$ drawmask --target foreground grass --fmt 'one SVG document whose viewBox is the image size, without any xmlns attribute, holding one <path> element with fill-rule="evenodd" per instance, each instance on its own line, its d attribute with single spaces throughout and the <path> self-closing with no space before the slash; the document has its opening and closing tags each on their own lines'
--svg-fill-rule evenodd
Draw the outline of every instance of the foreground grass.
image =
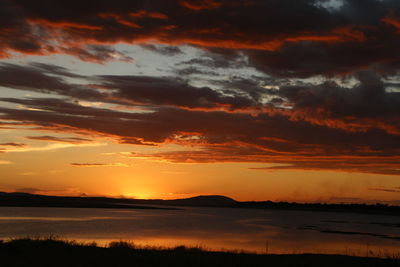
<svg viewBox="0 0 400 267">
<path fill-rule="evenodd" d="M 0 265 L 9 267 L 18 266 L 39 266 L 43 267 L 50 266 L 86 266 L 94 266 L 98 267 L 107 266 L 119 266 L 154 267 L 158 266 L 189 267 L 205 266 L 210 267 L 217 266 L 221 267 L 250 266 L 277 266 L 281 267 L 292 266 L 302 266 L 306 267 L 321 266 L 327 267 L 334 266 L 400 266 L 400 259 L 391 259 L 367 258 L 338 255 L 323 255 L 313 254 L 291 255 L 262 255 L 242 253 L 204 251 L 197 248 L 187 248 L 182 246 L 171 249 L 159 248 L 145 248 L 135 247 L 132 243 L 122 242 L 112 242 L 107 248 L 99 247 L 94 244 L 82 244 L 72 241 L 65 241 L 49 238 L 51 239 L 19 239 L 4 241 L 0 241 Z"/>
</svg>

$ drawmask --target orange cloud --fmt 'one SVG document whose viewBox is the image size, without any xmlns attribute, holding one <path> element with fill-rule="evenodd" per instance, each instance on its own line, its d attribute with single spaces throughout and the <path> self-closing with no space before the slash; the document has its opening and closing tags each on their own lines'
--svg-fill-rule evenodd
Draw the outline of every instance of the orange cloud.
<svg viewBox="0 0 400 267">
<path fill-rule="evenodd" d="M 205 9 L 214 9 L 219 8 L 222 4 L 222 3 L 214 1 L 215 0 L 198 0 L 196 1 L 180 1 L 180 4 L 184 7 L 188 8 L 189 9 L 195 10 L 197 11 Z"/>
<path fill-rule="evenodd" d="M 250 38 L 247 40 L 240 38 L 235 39 L 222 33 L 224 30 L 220 28 L 198 29 L 193 30 L 193 33 L 209 35 L 213 35 L 215 36 L 201 39 L 193 38 L 189 39 L 185 38 L 175 39 L 171 39 L 168 41 L 163 37 L 159 39 L 160 43 L 176 45 L 187 44 L 200 45 L 198 46 L 232 49 L 248 49 L 272 51 L 278 51 L 284 44 L 289 42 L 293 43 L 306 41 L 326 43 L 330 43 L 361 42 L 365 42 L 367 39 L 364 33 L 358 30 L 354 30 L 354 26 L 350 26 L 334 29 L 327 33 L 321 34 L 311 32 L 302 34 L 296 34 L 284 36 L 264 37 L 264 39 Z"/>
<path fill-rule="evenodd" d="M 76 167 L 129 167 L 129 165 L 122 163 L 72 163 L 69 165 Z"/>
<path fill-rule="evenodd" d="M 213 149 L 206 149 L 198 151 L 177 151 L 149 154 L 143 154 L 133 153 L 129 156 L 133 158 L 156 160 L 174 163 L 204 163 L 227 162 L 254 162 L 270 164 L 277 164 L 271 167 L 249 168 L 255 170 L 273 171 L 286 170 L 331 171 L 348 172 L 365 173 L 391 175 L 400 175 L 400 157 L 396 157 L 352 156 L 314 156 L 296 155 L 274 156 L 261 153 L 244 153 L 239 149 L 232 147 L 232 148 L 212 150 Z"/>
<path fill-rule="evenodd" d="M 397 33 L 400 33 L 400 18 L 394 16 L 392 15 L 394 14 L 390 15 L 389 16 L 382 19 L 380 20 L 390 25 L 395 27 L 397 29 Z"/>
<path fill-rule="evenodd" d="M 145 18 L 147 17 L 159 19 L 168 19 L 168 16 L 162 13 L 156 12 L 151 12 L 141 9 L 143 10 L 136 11 L 138 12 L 133 12 L 129 13 L 129 16 L 139 18 Z"/>
<path fill-rule="evenodd" d="M 64 137 L 46 136 L 28 136 L 24 138 L 26 138 L 32 140 L 42 141 L 51 142 L 55 142 L 66 143 L 75 144 L 88 143 L 93 141 L 85 138 L 75 137 Z"/>
<path fill-rule="evenodd" d="M 9 142 L 7 143 L 0 143 L 0 146 L 4 146 L 19 147 L 23 147 L 27 145 L 22 143 Z"/>
<path fill-rule="evenodd" d="M 284 42 L 291 42 L 308 41 L 325 42 L 329 43 L 344 42 L 350 42 L 354 41 L 357 42 L 363 42 L 367 40 L 366 36 L 363 32 L 354 29 L 354 26 L 348 26 L 346 27 L 334 29 L 330 32 L 324 35 L 313 35 L 312 33 L 298 36 L 288 37 L 284 38 Z"/>
<path fill-rule="evenodd" d="M 134 28 L 142 28 L 141 26 L 134 22 L 130 20 L 127 20 L 130 18 L 124 18 L 124 16 L 120 14 L 114 13 L 102 13 L 97 15 L 102 18 L 112 18 L 120 24 L 123 25 Z"/>
<path fill-rule="evenodd" d="M 99 26 L 83 24 L 67 21 L 52 21 L 44 19 L 40 19 L 36 18 L 37 19 L 27 19 L 27 22 L 34 25 L 39 25 L 47 27 L 61 28 L 72 28 L 88 30 L 102 30 L 103 28 L 104 27 Z"/>
</svg>

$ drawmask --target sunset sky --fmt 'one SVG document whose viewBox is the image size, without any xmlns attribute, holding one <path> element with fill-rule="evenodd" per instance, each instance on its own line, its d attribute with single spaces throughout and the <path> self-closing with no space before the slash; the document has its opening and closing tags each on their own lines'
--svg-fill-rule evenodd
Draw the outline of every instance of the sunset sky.
<svg viewBox="0 0 400 267">
<path fill-rule="evenodd" d="M 0 0 L 0 190 L 55 195 L 119 196 L 141 198 L 181 198 L 207 194 L 225 195 L 238 200 L 310 201 L 337 202 L 383 202 L 400 205 L 400 0 L 96 0 Z"/>
</svg>

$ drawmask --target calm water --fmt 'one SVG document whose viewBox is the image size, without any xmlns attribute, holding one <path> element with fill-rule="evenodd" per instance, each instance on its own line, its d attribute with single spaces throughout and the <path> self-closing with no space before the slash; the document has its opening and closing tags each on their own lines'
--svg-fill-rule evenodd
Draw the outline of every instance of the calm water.
<svg viewBox="0 0 400 267">
<path fill-rule="evenodd" d="M 12 237 L 40 237 L 54 235 L 59 237 L 81 241 L 95 241 L 102 246 L 111 241 L 120 240 L 128 240 L 140 245 L 165 246 L 170 247 L 178 245 L 199 246 L 214 250 L 243 250 L 261 253 L 301 253 L 305 252 L 322 253 L 336 253 L 367 256 L 382 256 L 386 253 L 400 253 L 400 217 L 339 213 L 295 211 L 272 211 L 241 209 L 215 208 L 184 208 L 184 210 L 125 210 L 103 209 L 49 208 L 21 208 L 1 207 L 0 212 L 0 240 Z"/>
</svg>

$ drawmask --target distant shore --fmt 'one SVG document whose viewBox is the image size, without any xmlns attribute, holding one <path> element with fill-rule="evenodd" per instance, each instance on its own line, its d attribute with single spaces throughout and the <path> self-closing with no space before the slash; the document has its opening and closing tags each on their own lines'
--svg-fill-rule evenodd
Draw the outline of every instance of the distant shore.
<svg viewBox="0 0 400 267">
<path fill-rule="evenodd" d="M 336 212 L 383 215 L 400 216 L 400 206 L 393 206 L 377 203 L 373 205 L 369 204 L 343 204 L 321 203 L 306 203 L 284 202 L 262 201 L 237 201 L 228 197 L 215 195 L 198 196 L 190 198 L 169 200 L 155 199 L 136 199 L 120 198 L 98 197 L 78 197 L 56 196 L 50 196 L 15 192 L 11 193 L 0 192 L 0 207 L 43 207 L 88 208 L 134 209 L 173 209 L 177 210 L 181 207 L 207 207 L 236 208 L 274 210 L 305 211 L 316 212 Z"/>
<path fill-rule="evenodd" d="M 141 209 L 164 210 L 180 210 L 179 208 L 159 207 L 150 206 L 128 205 L 124 204 L 102 203 L 97 203 L 83 202 L 85 201 L 79 202 L 75 202 L 71 203 L 67 202 L 45 202 L 35 201 L 31 202 L 17 201 L 16 202 L 10 201 L 0 201 L 0 207 L 35 207 L 42 208 L 40 207 L 55 208 L 91 208 L 98 209 L 96 208 L 103 209 Z"/>
<path fill-rule="evenodd" d="M 363 266 L 383 266 L 388 267 L 400 266 L 400 257 L 384 258 L 371 258 L 340 255 L 307 254 L 277 255 L 266 255 L 235 252 L 219 252 L 207 251 L 197 248 L 189 248 L 182 246 L 171 248 L 134 247 L 134 244 L 120 241 L 110 243 L 109 247 L 99 247 L 94 244 L 83 244 L 72 241 L 65 241 L 53 239 L 14 239 L 16 240 L 0 241 L 0 251 L 1 265 L 9 267 L 20 266 L 39 266 L 43 267 L 52 266 L 93 266 L 97 267 L 110 266 L 124 266 L 147 267 L 166 266 L 181 267 L 200 267 L 204 266 L 211 267 L 215 266 L 226 267 L 270 266 L 275 267 L 301 266 L 316 267 L 350 266 L 354 267 Z"/>
</svg>

